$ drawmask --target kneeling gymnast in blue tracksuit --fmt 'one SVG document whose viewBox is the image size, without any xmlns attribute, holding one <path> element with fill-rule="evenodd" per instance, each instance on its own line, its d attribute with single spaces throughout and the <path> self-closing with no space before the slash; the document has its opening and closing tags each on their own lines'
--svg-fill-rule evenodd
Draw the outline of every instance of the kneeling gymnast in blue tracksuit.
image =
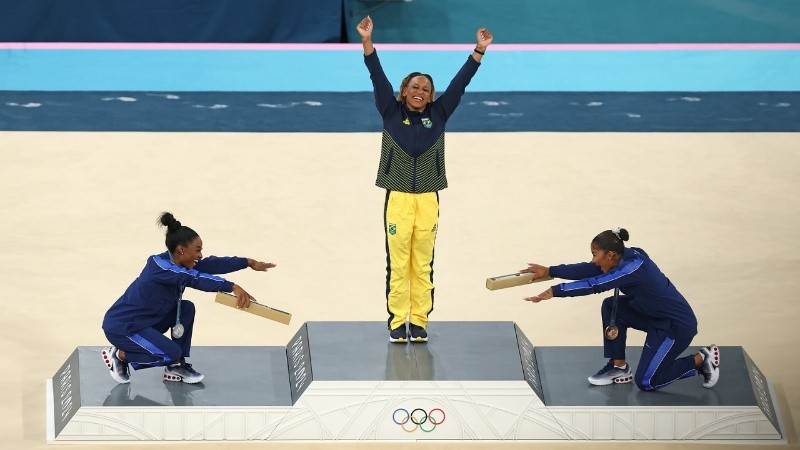
<svg viewBox="0 0 800 450">
<path fill-rule="evenodd" d="M 190 354 L 195 308 L 192 302 L 182 299 L 184 288 L 189 287 L 208 292 L 231 292 L 236 295 L 238 308 L 246 308 L 254 298 L 239 286 L 217 275 L 237 271 L 248 267 L 257 271 L 264 271 L 276 265 L 242 257 L 202 257 L 202 241 L 196 232 L 177 221 L 171 213 L 165 212 L 159 218 L 160 224 L 167 228 L 165 241 L 168 251 L 149 257 L 141 273 L 105 314 L 102 326 L 106 336 L 112 346 L 102 350 L 101 355 L 113 378 L 120 383 L 129 383 L 129 366 L 135 370 L 165 365 L 164 380 L 191 383 L 201 382 L 204 377 L 185 361 Z M 172 339 L 163 335 L 172 327 Z"/>
<path fill-rule="evenodd" d="M 537 296 L 527 297 L 528 301 L 537 302 L 555 297 L 580 296 L 617 289 L 624 295 L 605 298 L 601 311 L 604 330 L 604 356 L 610 360 L 602 369 L 587 379 L 592 385 L 605 385 L 630 382 L 633 378 L 642 391 L 655 391 L 677 380 L 701 374 L 703 378 L 703 387 L 712 388 L 718 382 L 720 353 L 716 345 L 704 347 L 692 355 L 679 357 L 689 346 L 697 331 L 697 319 L 688 302 L 641 248 L 626 248 L 624 244 L 629 238 L 628 230 L 618 228 L 601 232 L 592 241 L 590 247 L 592 258 L 591 262 L 558 265 L 549 267 L 533 264 L 520 271 L 534 274 L 533 280 L 550 276 L 574 281 L 553 286 Z M 637 329 L 648 333 L 634 377 L 625 358 L 627 328 Z"/>
</svg>

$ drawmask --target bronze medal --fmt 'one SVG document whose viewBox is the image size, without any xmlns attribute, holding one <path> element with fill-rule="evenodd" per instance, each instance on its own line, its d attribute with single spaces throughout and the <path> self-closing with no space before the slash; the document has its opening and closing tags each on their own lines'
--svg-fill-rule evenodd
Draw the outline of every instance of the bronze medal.
<svg viewBox="0 0 800 450">
<path fill-rule="evenodd" d="M 611 340 L 616 339 L 619 334 L 618 327 L 615 325 L 617 312 L 619 292 L 619 288 L 615 288 L 614 292 L 614 296 L 612 304 L 611 318 L 610 319 L 609 324 L 604 330 L 604 335 L 606 339 Z"/>
</svg>

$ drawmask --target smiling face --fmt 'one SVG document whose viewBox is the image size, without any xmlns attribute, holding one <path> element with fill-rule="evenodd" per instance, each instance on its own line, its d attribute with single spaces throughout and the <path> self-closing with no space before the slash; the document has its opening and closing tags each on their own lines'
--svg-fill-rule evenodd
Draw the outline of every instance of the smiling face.
<svg viewBox="0 0 800 450">
<path fill-rule="evenodd" d="M 591 244 L 590 249 L 592 256 L 591 262 L 599 267 L 603 273 L 607 273 L 618 265 L 621 257 L 616 252 L 603 250 L 594 244 Z"/>
<path fill-rule="evenodd" d="M 202 257 L 202 239 L 198 236 L 186 245 L 178 245 L 173 256 L 174 262 L 179 265 L 188 269 L 192 269 Z"/>
<path fill-rule="evenodd" d="M 418 75 L 411 78 L 401 92 L 401 98 L 404 99 L 406 106 L 409 110 L 416 111 L 422 111 L 433 98 L 433 86 L 430 80 L 425 75 Z"/>
</svg>

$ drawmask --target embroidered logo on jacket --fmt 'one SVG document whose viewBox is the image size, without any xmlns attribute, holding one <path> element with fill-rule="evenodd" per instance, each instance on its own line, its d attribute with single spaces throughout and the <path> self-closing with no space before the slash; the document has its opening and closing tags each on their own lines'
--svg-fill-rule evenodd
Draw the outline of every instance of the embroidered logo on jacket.
<svg viewBox="0 0 800 450">
<path fill-rule="evenodd" d="M 388 234 L 391 235 L 395 235 L 396 233 L 396 224 L 392 223 L 389 223 L 388 228 Z"/>
<path fill-rule="evenodd" d="M 409 118 L 406 118 L 401 122 L 406 125 L 410 125 L 411 124 Z"/>
<path fill-rule="evenodd" d="M 432 121 L 428 118 L 423 118 L 421 119 L 422 125 L 426 128 L 431 128 L 432 126 Z"/>
</svg>

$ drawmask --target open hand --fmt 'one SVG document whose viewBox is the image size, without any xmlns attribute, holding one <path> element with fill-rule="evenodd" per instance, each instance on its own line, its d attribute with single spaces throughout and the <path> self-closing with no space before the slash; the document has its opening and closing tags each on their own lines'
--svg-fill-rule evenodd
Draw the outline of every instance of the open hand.
<svg viewBox="0 0 800 450">
<path fill-rule="evenodd" d="M 553 293 L 551 288 L 548 288 L 547 290 L 535 296 L 525 298 L 526 301 L 531 301 L 529 302 L 537 303 L 541 301 L 550 299 L 553 297 Z"/>
<path fill-rule="evenodd" d="M 248 266 L 252 269 L 258 271 L 266 271 L 270 268 L 276 267 L 276 264 L 263 262 L 248 258 Z"/>
</svg>

